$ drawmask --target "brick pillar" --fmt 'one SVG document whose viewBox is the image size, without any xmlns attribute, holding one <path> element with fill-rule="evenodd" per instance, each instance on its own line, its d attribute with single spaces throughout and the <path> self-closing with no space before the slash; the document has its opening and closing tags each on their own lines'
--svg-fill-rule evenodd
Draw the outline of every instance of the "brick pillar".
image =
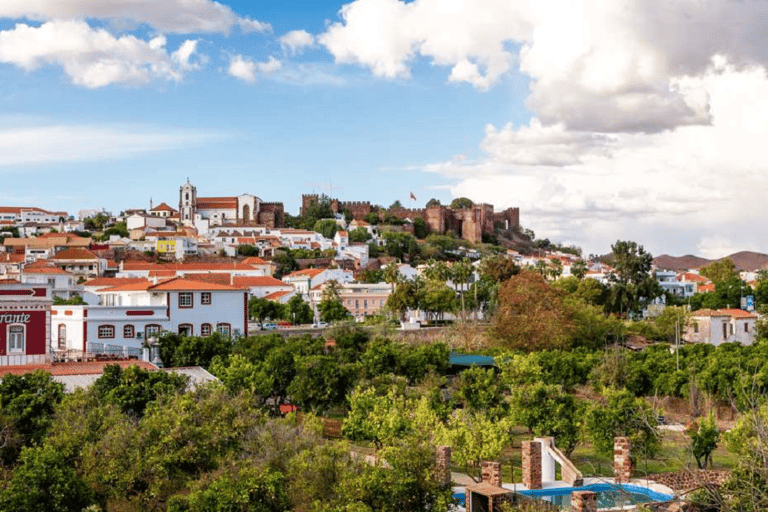
<svg viewBox="0 0 768 512">
<path fill-rule="evenodd" d="M 483 461 L 482 460 L 481 465 L 482 482 L 498 487 L 502 486 L 501 462 Z"/>
<path fill-rule="evenodd" d="M 435 480 L 439 483 L 445 485 L 451 485 L 451 473 L 450 469 L 451 455 L 451 448 L 448 446 L 438 446 L 436 450 Z"/>
<path fill-rule="evenodd" d="M 617 483 L 625 483 L 629 482 L 632 476 L 633 469 L 630 456 L 631 454 L 631 447 L 630 440 L 625 437 L 616 437 L 614 440 L 614 467 L 615 479 Z"/>
<path fill-rule="evenodd" d="M 571 504 L 572 512 L 597 512 L 597 506 L 596 493 L 589 491 L 574 491 L 572 493 Z"/>
<path fill-rule="evenodd" d="M 541 443 L 534 441 L 522 441 L 522 483 L 529 489 L 542 489 Z"/>
</svg>

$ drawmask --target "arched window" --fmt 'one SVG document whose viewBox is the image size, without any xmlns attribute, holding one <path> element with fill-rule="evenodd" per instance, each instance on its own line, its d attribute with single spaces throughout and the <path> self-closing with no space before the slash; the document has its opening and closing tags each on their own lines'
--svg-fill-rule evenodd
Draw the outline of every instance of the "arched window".
<svg viewBox="0 0 768 512">
<path fill-rule="evenodd" d="M 8 352 L 25 352 L 25 326 L 21 325 L 10 325 L 8 328 Z"/>
<path fill-rule="evenodd" d="M 66 339 L 66 324 L 59 324 L 58 329 L 58 350 L 66 350 L 67 346 Z"/>
<path fill-rule="evenodd" d="M 201 336 L 210 336 L 211 334 L 211 324 L 207 323 L 205 323 L 201 325 Z"/>
<path fill-rule="evenodd" d="M 180 324 L 178 327 L 178 331 L 179 335 L 184 336 L 192 336 L 193 334 L 193 326 L 190 324 Z"/>
<path fill-rule="evenodd" d="M 230 336 L 231 332 L 231 327 L 229 323 L 221 323 L 217 325 L 217 332 L 222 336 Z"/>
<path fill-rule="evenodd" d="M 134 338 L 135 336 L 135 329 L 133 325 L 132 324 L 128 324 L 124 326 L 124 330 L 123 337 L 128 339 L 129 338 Z"/>
</svg>

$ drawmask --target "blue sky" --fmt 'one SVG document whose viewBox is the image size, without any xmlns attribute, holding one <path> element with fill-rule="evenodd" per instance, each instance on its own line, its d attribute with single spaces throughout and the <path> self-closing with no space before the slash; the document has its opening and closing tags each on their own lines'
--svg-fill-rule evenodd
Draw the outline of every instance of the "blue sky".
<svg viewBox="0 0 768 512">
<path fill-rule="evenodd" d="M 288 211 L 296 214 L 302 193 L 329 191 L 343 200 L 366 200 L 386 206 L 415 192 L 418 207 L 434 196 L 445 203 L 460 195 L 501 208 L 520 206 L 522 223 L 541 236 L 582 246 L 586 252 L 607 252 L 615 239 L 635 239 L 654 253 L 696 253 L 714 258 L 742 248 L 768 252 L 768 229 L 760 226 L 768 157 L 762 138 L 768 125 L 768 52 L 753 35 L 764 33 L 768 9 L 763 2 L 738 4 L 717 0 L 703 7 L 693 0 L 636 2 L 617 0 L 609 5 L 582 5 L 564 0 L 351 0 L 347 2 L 254 2 L 87 0 L 4 0 L 0 5 L 0 165 L 3 181 L 0 203 L 68 210 L 103 207 L 117 211 L 163 201 L 176 205 L 179 185 L 189 177 L 201 195 L 255 194 L 266 201 L 283 201 Z"/>
</svg>

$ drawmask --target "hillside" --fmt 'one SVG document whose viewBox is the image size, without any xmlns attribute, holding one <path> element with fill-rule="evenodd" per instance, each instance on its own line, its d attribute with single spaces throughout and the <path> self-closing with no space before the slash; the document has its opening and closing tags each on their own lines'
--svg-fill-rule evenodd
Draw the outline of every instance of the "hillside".
<svg viewBox="0 0 768 512">
<path fill-rule="evenodd" d="M 666 254 L 654 258 L 654 265 L 659 268 L 678 271 L 698 268 L 718 260 L 711 260 L 693 255 L 677 256 L 671 256 Z M 741 251 L 719 259 L 730 258 L 734 263 L 736 270 L 741 271 L 753 271 L 768 265 L 768 254 L 746 251 Z"/>
</svg>

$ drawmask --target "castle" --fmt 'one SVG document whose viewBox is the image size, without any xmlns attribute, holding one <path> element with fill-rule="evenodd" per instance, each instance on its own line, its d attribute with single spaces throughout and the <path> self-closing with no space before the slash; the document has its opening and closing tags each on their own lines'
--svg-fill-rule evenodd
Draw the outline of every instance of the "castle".
<svg viewBox="0 0 768 512">
<path fill-rule="evenodd" d="M 180 187 L 179 204 L 179 218 L 183 225 L 200 227 L 204 223 L 207 232 L 207 227 L 228 224 L 243 226 L 263 225 L 269 228 L 282 227 L 284 223 L 284 208 L 281 202 L 264 202 L 258 197 L 248 194 L 230 197 L 198 197 L 196 187 L 188 181 Z"/>
<path fill-rule="evenodd" d="M 475 243 L 482 242 L 483 235 L 493 235 L 498 223 L 505 229 L 511 229 L 519 226 L 519 207 L 509 208 L 500 212 L 494 212 L 493 205 L 482 203 L 467 208 L 455 209 L 442 205 L 434 205 L 421 209 L 411 209 L 401 208 L 379 212 L 379 214 L 387 213 L 401 219 L 414 219 L 419 217 L 425 220 L 432 233 L 443 234 L 450 232 L 454 232 L 463 239 Z M 336 199 L 331 199 L 331 207 L 334 213 L 349 211 L 354 219 L 363 219 L 375 210 L 369 201 L 340 201 Z M 316 203 L 319 199 L 318 194 L 304 194 L 302 198 L 302 215 L 310 204 Z"/>
</svg>

